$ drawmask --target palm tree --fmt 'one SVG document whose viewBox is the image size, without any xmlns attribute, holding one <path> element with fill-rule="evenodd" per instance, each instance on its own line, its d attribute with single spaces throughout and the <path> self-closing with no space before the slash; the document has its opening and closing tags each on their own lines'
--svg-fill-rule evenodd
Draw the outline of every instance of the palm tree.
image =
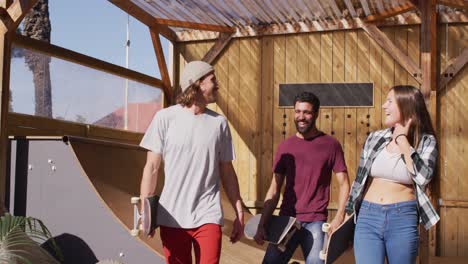
<svg viewBox="0 0 468 264">
<path fill-rule="evenodd" d="M 33 73 L 33 79 L 35 90 L 35 115 L 47 117 L 52 117 L 52 100 L 51 89 L 50 68 L 49 64 L 50 62 L 50 58 L 34 52 L 27 52 L 25 54 L 25 60 L 30 69 Z M 43 41 L 50 43 L 51 29 L 51 25 L 49 17 L 48 4 L 48 0 L 38 0 L 37 2 L 28 15 L 24 19 L 23 30 L 23 35 L 27 36 L 31 38 Z"/>
<path fill-rule="evenodd" d="M 44 241 L 51 238 L 52 245 L 58 256 L 63 259 L 63 258 L 48 229 L 40 220 L 31 217 L 13 216 L 7 213 L 0 218 L 0 264 L 37 264 L 60 264 L 57 260 L 51 256 L 43 249 L 39 245 L 37 241 Z"/>
<path fill-rule="evenodd" d="M 24 55 L 21 48 L 17 48 L 14 46 L 12 46 L 11 57 L 14 58 L 20 58 L 24 57 Z M 9 112 L 13 112 L 13 93 L 10 86 L 9 95 Z M 21 34 L 21 30 L 18 26 L 18 28 L 16 28 L 16 34 Z"/>
</svg>

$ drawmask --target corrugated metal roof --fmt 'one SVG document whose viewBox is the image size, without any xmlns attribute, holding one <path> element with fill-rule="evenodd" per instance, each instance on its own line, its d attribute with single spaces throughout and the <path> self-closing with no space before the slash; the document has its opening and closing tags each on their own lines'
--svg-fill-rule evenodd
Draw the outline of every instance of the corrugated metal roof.
<svg viewBox="0 0 468 264">
<path fill-rule="evenodd" d="M 413 2 L 405 0 L 130 0 L 135 4 L 155 17 L 159 18 L 184 21 L 198 23 L 240 27 L 255 26 L 259 26 L 273 24 L 307 22 L 317 21 L 321 22 L 336 23 L 342 19 L 350 19 L 358 16 L 362 18 L 366 16 L 377 15 L 395 10 L 395 9 L 402 8 Z"/>
<path fill-rule="evenodd" d="M 273 27 L 288 27 L 293 28 L 290 32 L 299 32 L 329 30 L 360 27 L 356 19 L 382 19 L 387 15 L 391 14 L 392 18 L 386 18 L 386 23 L 405 24 L 412 24 L 420 22 L 417 10 L 412 1 L 408 0 L 129 0 L 154 18 L 170 21 L 178 21 L 235 28 L 239 32 L 255 32 L 251 33 L 244 33 L 240 35 L 256 35 L 259 29 L 271 32 Z M 442 12 L 441 16 L 446 20 L 448 16 L 454 17 L 452 8 L 440 6 L 439 8 Z M 173 30 L 178 32 L 179 37 L 183 34 L 187 34 L 183 28 L 177 28 L 170 25 Z M 466 19 L 466 10 L 456 13 Z M 399 10 L 401 14 L 395 15 Z"/>
</svg>

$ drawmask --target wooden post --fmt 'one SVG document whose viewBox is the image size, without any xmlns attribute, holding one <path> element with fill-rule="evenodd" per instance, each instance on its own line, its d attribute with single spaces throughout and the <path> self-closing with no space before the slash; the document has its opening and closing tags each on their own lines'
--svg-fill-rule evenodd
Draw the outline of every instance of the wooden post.
<svg viewBox="0 0 468 264">
<path fill-rule="evenodd" d="M 418 1 L 421 16 L 421 42 L 420 46 L 421 54 L 421 69 L 422 77 L 421 90 L 425 98 L 432 121 L 433 125 L 437 124 L 437 105 L 436 101 L 437 95 L 437 80 L 438 76 L 437 65 L 437 14 L 436 10 L 437 0 Z M 436 242 L 436 228 L 432 228 L 429 232 L 422 228 L 420 238 L 420 263 L 429 263 L 429 256 L 435 256 Z M 437 206 L 437 182 L 430 185 L 427 191 L 433 205 Z"/>
<path fill-rule="evenodd" d="M 0 215 L 3 215 L 5 211 L 5 197 L 7 170 L 7 166 L 9 166 L 7 159 L 7 146 L 8 142 L 7 125 L 7 118 L 9 102 L 9 84 L 10 62 L 10 56 L 11 40 L 9 36 L 5 30 L 0 33 L 0 80 L 2 80 L 1 85 L 0 116 Z"/>
<path fill-rule="evenodd" d="M 1 2 L 1 8 L 6 11 L 0 18 L 0 78 L 1 82 L 0 95 L 0 215 L 3 215 L 5 211 L 5 201 L 6 179 L 9 164 L 7 162 L 7 146 L 8 142 L 7 125 L 7 118 L 9 103 L 9 87 L 11 52 L 11 39 L 17 27 L 29 10 L 33 7 L 37 0 L 17 0 L 13 1 L 7 0 Z"/>
<path fill-rule="evenodd" d="M 421 61 L 422 83 L 421 88 L 426 100 L 430 95 L 431 91 L 436 91 L 437 83 L 437 34 L 437 25 L 436 0 L 419 1 L 421 16 Z"/>
</svg>

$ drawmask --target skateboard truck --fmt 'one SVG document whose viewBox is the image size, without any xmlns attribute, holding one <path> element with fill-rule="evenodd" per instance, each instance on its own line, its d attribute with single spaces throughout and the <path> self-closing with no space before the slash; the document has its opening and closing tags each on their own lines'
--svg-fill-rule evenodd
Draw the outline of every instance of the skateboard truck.
<svg viewBox="0 0 468 264">
<path fill-rule="evenodd" d="M 151 235 L 158 226 L 156 218 L 157 218 L 157 210 L 159 198 L 156 194 L 142 199 L 139 197 L 131 197 L 131 204 L 133 204 L 134 212 L 134 219 L 133 228 L 130 232 L 132 236 L 138 236 L 141 230 L 145 234 L 143 235 L 147 236 Z M 140 214 L 138 207 L 138 203 L 141 203 L 143 212 Z M 140 222 L 140 225 L 137 224 Z"/>
<path fill-rule="evenodd" d="M 140 224 L 138 227 L 138 223 L 141 218 L 142 220 L 143 214 L 140 214 L 138 210 L 138 204 L 140 200 L 140 197 L 131 197 L 131 204 L 133 205 L 134 213 L 134 217 L 133 228 L 130 233 L 133 237 L 139 236 L 140 230 L 142 230 L 142 226 Z"/>
<path fill-rule="evenodd" d="M 328 231 L 329 231 L 331 226 L 330 225 L 329 223 L 323 223 L 322 228 L 322 230 L 325 234 L 324 239 L 323 248 L 320 252 L 319 254 L 319 258 L 322 260 L 326 260 L 327 256 L 327 247 L 329 238 Z"/>
<path fill-rule="evenodd" d="M 292 237 L 293 237 L 296 232 L 297 231 L 301 229 L 301 225 L 297 222 L 295 222 L 294 227 L 295 228 L 291 228 L 284 238 L 282 240 L 277 246 L 278 250 L 282 251 L 280 252 L 285 252 L 286 250 L 286 245 Z"/>
</svg>

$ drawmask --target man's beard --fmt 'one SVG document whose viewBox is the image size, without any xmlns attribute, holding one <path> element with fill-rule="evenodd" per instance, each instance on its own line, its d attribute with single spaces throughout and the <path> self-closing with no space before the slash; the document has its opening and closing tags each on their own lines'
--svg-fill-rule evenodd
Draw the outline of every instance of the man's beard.
<svg viewBox="0 0 468 264">
<path fill-rule="evenodd" d="M 294 120 L 295 125 L 298 132 L 303 135 L 309 132 L 313 127 L 313 122 L 309 121 L 309 122 L 301 120 Z M 297 124 L 300 122 L 306 122 L 306 126 L 302 127 L 301 127 Z"/>
</svg>

